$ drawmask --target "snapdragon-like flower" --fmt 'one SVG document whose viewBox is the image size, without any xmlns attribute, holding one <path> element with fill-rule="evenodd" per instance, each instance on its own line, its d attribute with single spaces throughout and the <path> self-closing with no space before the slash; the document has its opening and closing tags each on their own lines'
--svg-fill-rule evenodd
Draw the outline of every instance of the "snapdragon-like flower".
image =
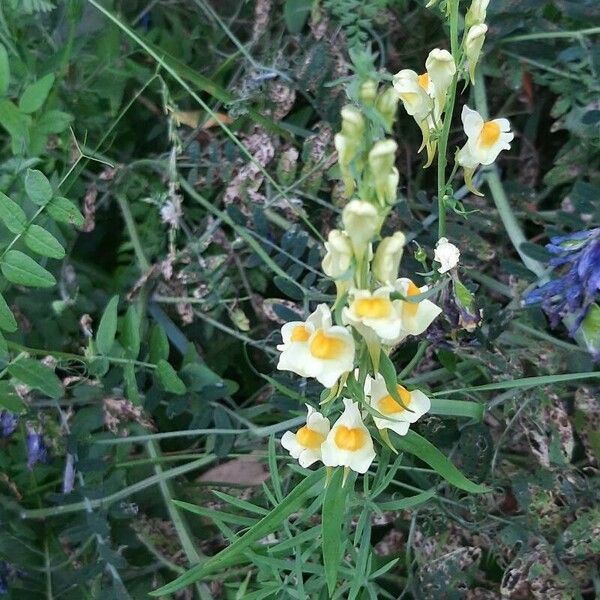
<svg viewBox="0 0 600 600">
<path fill-rule="evenodd" d="M 342 310 L 342 318 L 344 323 L 360 327 L 362 325 L 372 330 L 382 342 L 387 344 L 391 343 L 400 336 L 403 328 L 401 315 L 403 302 L 399 300 L 390 301 L 390 293 L 394 291 L 394 287 L 386 286 L 371 292 L 367 290 L 352 290 L 350 294 L 349 305 Z"/>
<path fill-rule="evenodd" d="M 348 329 L 344 327 L 332 325 L 331 311 L 326 304 L 321 304 L 305 321 L 290 322 L 283 325 L 281 332 L 283 343 L 276 347 L 282 352 L 277 366 L 279 370 L 291 371 L 303 377 L 315 377 L 324 387 L 332 387 L 343 374 L 351 371 L 354 365 L 355 344 L 352 335 Z"/>
<path fill-rule="evenodd" d="M 436 120 L 444 110 L 447 92 L 456 73 L 456 65 L 453 57 L 447 50 L 436 48 L 430 52 L 426 61 L 426 67 L 432 87 L 429 88 L 429 93 L 435 97 L 436 101 Z"/>
<path fill-rule="evenodd" d="M 418 390 L 409 391 L 401 385 L 397 385 L 397 392 L 403 404 L 399 403 L 390 395 L 382 376 L 378 374 L 375 379 L 370 378 L 366 384 L 370 405 L 387 418 L 374 417 L 374 421 L 378 429 L 389 429 L 401 435 L 406 435 L 411 423 L 415 422 L 431 409 L 430 399 L 422 392 Z"/>
<path fill-rule="evenodd" d="M 423 299 L 417 302 L 402 301 L 401 313 L 402 321 L 402 331 L 400 335 L 393 343 L 398 344 L 409 335 L 419 335 L 425 331 L 433 321 L 443 310 L 428 299 Z M 409 278 L 399 278 L 395 283 L 395 289 L 407 298 L 421 294 L 428 290 L 427 285 L 419 288 Z"/>
<path fill-rule="evenodd" d="M 330 421 L 306 403 L 307 413 L 306 424 L 294 433 L 290 431 L 286 431 L 281 439 L 281 443 L 284 448 L 289 451 L 291 456 L 299 461 L 300 466 L 306 468 L 321 459 L 321 447 L 327 436 L 330 430 Z"/>
<path fill-rule="evenodd" d="M 573 317 L 570 332 L 573 336 L 586 316 L 590 307 L 600 292 L 600 227 L 589 230 L 577 232 L 569 235 L 552 237 L 546 247 L 554 256 L 550 261 L 550 265 L 557 267 L 569 266 L 563 275 L 545 284 L 527 295 L 524 300 L 527 305 L 539 303 L 548 316 L 552 327 L 556 327 L 562 318 Z"/>
<path fill-rule="evenodd" d="M 442 274 L 447 272 L 457 266 L 460 256 L 460 250 L 453 244 L 449 242 L 447 238 L 442 237 L 437 242 L 433 259 L 442 265 L 436 270 Z"/>
<path fill-rule="evenodd" d="M 383 238 L 379 244 L 375 253 L 372 265 L 372 271 L 377 280 L 383 284 L 391 284 L 398 276 L 400 262 L 403 254 L 403 250 L 406 240 L 405 235 L 401 232 L 397 232 L 392 236 Z"/>
<path fill-rule="evenodd" d="M 465 54 L 467 61 L 471 82 L 474 84 L 475 70 L 480 57 L 483 46 L 488 29 L 487 25 L 483 24 L 478 24 L 470 28 L 465 39 Z"/>
<path fill-rule="evenodd" d="M 322 262 L 322 267 L 325 274 L 334 279 L 342 277 L 347 273 L 351 266 L 353 254 L 352 245 L 350 239 L 346 233 L 336 229 L 329 231 L 328 240 L 325 244 L 326 254 Z"/>
<path fill-rule="evenodd" d="M 379 230 L 381 225 L 381 220 L 375 207 L 368 202 L 359 200 L 352 200 L 343 208 L 342 218 L 345 230 L 351 241 L 353 249 L 357 259 L 361 259 L 365 254 L 372 239 Z"/>
<path fill-rule="evenodd" d="M 510 123 L 507 119 L 502 118 L 485 121 L 479 113 L 465 105 L 463 108 L 461 117 L 464 129 L 468 139 L 466 147 L 470 156 L 478 163 L 488 165 L 493 163 L 501 151 L 510 149 L 510 142 L 513 140 L 514 136 L 510 129 Z"/>
<path fill-rule="evenodd" d="M 487 9 L 490 0 L 473 0 L 465 16 L 465 23 L 467 28 L 470 28 L 475 25 L 479 25 L 484 23 L 486 19 L 487 13 Z"/>
<path fill-rule="evenodd" d="M 375 186 L 377 198 L 382 205 L 393 204 L 396 197 L 397 186 L 399 181 L 399 174 L 397 170 L 394 166 L 397 143 L 389 138 L 375 143 L 368 156 L 368 160 Z"/>
<path fill-rule="evenodd" d="M 478 112 L 465 105 L 463 108 L 461 118 L 468 141 L 456 154 L 456 161 L 463 168 L 465 184 L 470 191 L 479 196 L 484 195 L 474 188 L 472 179 L 475 171 L 480 164 L 487 165 L 492 164 L 496 159 L 501 151 L 511 147 L 510 143 L 515 136 L 510 129 L 510 122 L 504 118 L 485 121 Z"/>
<path fill-rule="evenodd" d="M 362 419 L 359 408 L 352 400 L 343 399 L 345 410 L 334 424 L 321 448 L 323 464 L 330 467 L 344 466 L 362 474 L 368 470 L 375 456 L 372 438 Z"/>
</svg>

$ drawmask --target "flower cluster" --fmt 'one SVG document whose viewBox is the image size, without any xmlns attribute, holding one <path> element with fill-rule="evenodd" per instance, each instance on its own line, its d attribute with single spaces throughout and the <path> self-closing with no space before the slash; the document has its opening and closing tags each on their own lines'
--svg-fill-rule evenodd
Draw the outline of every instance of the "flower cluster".
<svg viewBox="0 0 600 600">
<path fill-rule="evenodd" d="M 529 293 L 524 299 L 526 305 L 539 304 L 549 317 L 551 326 L 556 327 L 563 318 L 567 321 L 570 333 L 574 337 L 580 326 L 592 353 L 600 358 L 600 345 L 597 340 L 598 334 L 596 329 L 598 306 L 595 302 L 600 292 L 600 227 L 589 230 L 577 232 L 569 235 L 552 237 L 546 247 L 553 257 L 549 262 L 554 267 L 567 267 L 563 274 Z"/>
<path fill-rule="evenodd" d="M 460 75 L 474 81 L 475 70 L 480 58 L 488 28 L 485 22 L 489 0 L 473 0 L 465 18 L 465 27 L 461 51 L 457 61 L 447 50 L 438 48 L 431 50 L 425 64 L 425 71 L 419 74 L 409 69 L 400 70 L 393 78 L 393 85 L 401 100 L 407 113 L 414 118 L 421 130 L 423 140 L 420 150 L 426 147 L 428 160 L 426 166 L 430 165 L 435 157 L 437 142 L 443 127 L 443 119 L 450 87 L 456 84 L 456 78 Z M 474 194 L 481 195 L 473 186 L 472 178 L 479 165 L 491 165 L 502 150 L 509 149 L 514 135 L 511 131 L 509 121 L 503 118 L 486 120 L 476 111 L 465 105 L 462 111 L 462 122 L 467 141 L 457 153 L 456 158 L 457 165 L 463 168 L 465 183 Z"/>
<path fill-rule="evenodd" d="M 329 232 L 322 267 L 325 274 L 335 281 L 337 295 L 334 305 L 320 304 L 306 320 L 286 323 L 281 330 L 279 369 L 317 380 L 327 389 L 321 396 L 325 415 L 308 405 L 306 423 L 297 432 L 287 431 L 281 443 L 304 468 L 320 461 L 329 467 L 341 466 L 365 474 L 376 455 L 372 435 L 376 430 L 383 443 L 393 448 L 389 432 L 405 437 L 411 425 L 431 409 L 430 399 L 421 391 L 403 386 L 388 356 L 408 337 L 422 335 L 443 310 L 431 298 L 451 281 L 464 328 L 471 332 L 479 323 L 480 315 L 467 288 L 461 284 L 456 271 L 461 252 L 445 237 L 444 220 L 440 212 L 440 238 L 436 246 L 432 269 L 423 275 L 431 286 L 415 284 L 415 278 L 398 276 L 406 238 L 401 231 L 382 237 L 382 227 L 397 198 L 399 173 L 395 166 L 396 142 L 389 137 L 399 103 L 414 118 L 422 133 L 422 148 L 427 149 L 427 167 L 439 152 L 442 175 L 437 189 L 445 194 L 458 167 L 462 167 L 467 185 L 472 189 L 471 180 L 477 166 L 491 164 L 502 150 L 508 148 L 513 137 L 507 119 L 486 120 L 465 105 L 461 114 L 467 141 L 457 153 L 455 168 L 448 182 L 444 172 L 448 138 L 459 78 L 472 81 L 487 30 L 485 20 L 488 0 L 474 0 L 465 18 L 465 30 L 460 48 L 453 39 L 452 52 L 437 47 L 428 54 L 423 74 L 405 68 L 392 77 L 392 86 L 381 86 L 364 72 L 350 95 L 354 102 L 341 110 L 341 129 L 334 138 L 340 176 L 348 201 L 342 211 L 342 226 Z M 342 413 L 331 426 L 328 416 L 339 398 L 344 406 Z M 427 271 L 427 255 L 421 250 L 417 258 Z M 375 427 L 369 429 L 368 416 Z"/>
</svg>

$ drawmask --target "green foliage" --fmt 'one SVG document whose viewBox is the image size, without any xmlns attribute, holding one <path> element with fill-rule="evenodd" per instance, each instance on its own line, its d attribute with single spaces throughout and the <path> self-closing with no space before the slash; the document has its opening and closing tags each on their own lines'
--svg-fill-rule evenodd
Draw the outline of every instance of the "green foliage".
<svg viewBox="0 0 600 600">
<path fill-rule="evenodd" d="M 598 462 L 600 455 L 597 366 L 563 326 L 550 330 L 541 310 L 521 306 L 522 295 L 539 281 L 527 264 L 547 270 L 546 239 L 595 226 L 599 221 L 598 71 L 597 3 L 518 1 L 489 3 L 490 28 L 483 65 L 490 115 L 507 114 L 518 135 L 499 165 L 498 183 L 525 242 L 514 249 L 486 172 L 479 183 L 485 200 L 454 190 L 468 215 L 449 214 L 448 237 L 461 248 L 460 284 L 429 292 L 445 311 L 428 339 L 410 340 L 381 364 L 391 395 L 398 381 L 431 397 L 431 412 L 408 436 L 389 435 L 390 445 L 359 483 L 337 468 L 327 486 L 324 468 L 301 469 L 278 444 L 282 433 L 304 425 L 304 402 L 318 407 L 322 386 L 276 371 L 278 330 L 283 322 L 300 319 L 319 302 L 333 303 L 335 291 L 321 275 L 321 238 L 339 224 L 340 192 L 332 157 L 340 107 L 359 98 L 348 77 L 386 82 L 400 68 L 420 69 L 428 51 L 446 37 L 440 10 L 424 9 L 425 2 L 370 0 L 281 1 L 261 17 L 259 3 L 7 0 L 0 5 L 0 469 L 0 583 L 11 600 L 144 598 L 176 589 L 201 600 L 419 598 L 499 597 L 514 594 L 575 599 L 593 594 L 598 550 Z M 392 132 L 399 142 L 400 195 L 389 218 L 430 257 L 438 237 L 434 178 L 418 156 L 419 133 L 402 113 Z M 453 290 L 482 310 L 482 325 L 471 332 L 461 326 Z M 412 243 L 405 248 L 406 274 L 425 271 Z M 47 456 L 27 467 L 35 434 L 40 434 Z M 7 411 L 19 419 L 14 432 L 4 438 Z M 361 383 L 349 376 L 345 389 L 361 395 Z M 464 94 L 459 103 L 479 101 Z"/>
</svg>

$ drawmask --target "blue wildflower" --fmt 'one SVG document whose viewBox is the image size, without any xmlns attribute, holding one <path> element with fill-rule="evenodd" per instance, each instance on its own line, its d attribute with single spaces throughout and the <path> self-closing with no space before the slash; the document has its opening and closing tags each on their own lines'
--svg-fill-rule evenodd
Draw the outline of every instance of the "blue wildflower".
<svg viewBox="0 0 600 600">
<path fill-rule="evenodd" d="M 10 575 L 12 575 L 12 569 L 9 564 L 4 561 L 0 561 L 0 595 L 5 595 L 9 593 L 9 585 L 8 580 Z"/>
<path fill-rule="evenodd" d="M 0 437 L 6 438 L 10 437 L 17 427 L 18 423 L 18 416 L 11 412 L 7 410 L 2 410 L 0 413 Z"/>
<path fill-rule="evenodd" d="M 30 471 L 39 462 L 47 462 L 49 457 L 48 449 L 44 442 L 43 435 L 37 432 L 33 428 L 28 428 L 26 437 L 27 457 L 28 455 L 27 465 Z"/>
<path fill-rule="evenodd" d="M 554 256 L 549 262 L 550 266 L 559 267 L 568 266 L 562 275 L 529 293 L 524 299 L 526 305 L 539 304 L 549 317 L 551 326 L 556 327 L 562 319 L 568 316 L 573 317 L 570 323 L 570 334 L 574 335 L 586 316 L 590 307 L 600 291 L 600 227 L 585 231 L 577 232 L 570 235 L 553 237 L 545 247 Z"/>
</svg>

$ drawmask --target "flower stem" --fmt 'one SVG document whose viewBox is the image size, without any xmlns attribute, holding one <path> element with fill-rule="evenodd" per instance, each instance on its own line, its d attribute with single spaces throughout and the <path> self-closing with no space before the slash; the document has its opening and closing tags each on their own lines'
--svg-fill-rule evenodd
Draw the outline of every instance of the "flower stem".
<svg viewBox="0 0 600 600">
<path fill-rule="evenodd" d="M 438 144 L 438 156 L 437 173 L 438 185 L 437 189 L 438 201 L 438 237 L 441 238 L 445 236 L 446 230 L 446 206 L 445 199 L 447 180 L 446 181 L 447 153 L 448 141 L 456 97 L 456 93 L 459 74 L 458 69 L 449 88 L 447 96 L 443 125 Z M 449 0 L 450 8 L 450 13 L 449 17 L 450 25 L 451 53 L 457 66 L 460 62 L 459 55 L 458 28 L 459 8 L 459 0 Z"/>
</svg>

